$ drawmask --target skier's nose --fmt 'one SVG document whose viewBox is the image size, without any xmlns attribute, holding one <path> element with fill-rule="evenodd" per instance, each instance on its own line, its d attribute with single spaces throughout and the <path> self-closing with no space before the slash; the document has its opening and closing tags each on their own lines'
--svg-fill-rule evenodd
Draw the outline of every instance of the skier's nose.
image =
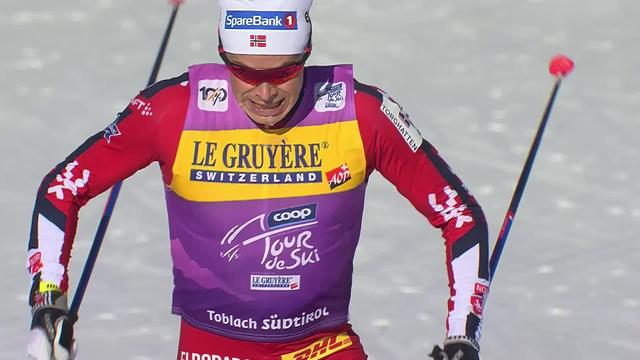
<svg viewBox="0 0 640 360">
<path fill-rule="evenodd" d="M 268 83 L 268 82 L 264 82 L 262 83 L 256 87 L 255 91 L 259 98 L 267 104 L 273 101 L 277 95 L 277 88 L 271 84 Z"/>
</svg>

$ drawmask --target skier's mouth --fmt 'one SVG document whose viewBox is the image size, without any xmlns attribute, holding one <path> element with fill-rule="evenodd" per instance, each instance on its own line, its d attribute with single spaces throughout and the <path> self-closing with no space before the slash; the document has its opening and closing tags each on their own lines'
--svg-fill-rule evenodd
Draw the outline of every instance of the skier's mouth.
<svg viewBox="0 0 640 360">
<path fill-rule="evenodd" d="M 261 117 L 272 117 L 277 116 L 283 113 L 286 107 L 285 97 L 281 99 L 268 104 L 263 104 L 254 102 L 253 100 L 249 99 L 249 106 L 252 112 Z"/>
</svg>

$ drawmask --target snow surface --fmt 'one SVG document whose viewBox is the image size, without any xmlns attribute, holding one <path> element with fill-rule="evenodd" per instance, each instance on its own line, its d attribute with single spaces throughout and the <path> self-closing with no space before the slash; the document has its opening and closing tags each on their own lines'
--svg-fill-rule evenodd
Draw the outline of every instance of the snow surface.
<svg viewBox="0 0 640 360">
<path fill-rule="evenodd" d="M 312 64 L 354 63 L 358 80 L 381 87 L 402 103 L 426 138 L 435 145 L 476 196 L 488 215 L 491 239 L 495 239 L 553 82 L 547 71 L 549 58 L 559 52 L 570 54 L 576 62 L 576 70 L 563 84 L 498 271 L 486 311 L 482 354 L 484 359 L 640 359 L 640 169 L 640 86 L 640 33 L 638 29 L 640 2 L 633 0 L 477 0 L 353 1 L 317 0 L 313 12 L 315 46 Z M 26 247 L 35 191 L 42 177 L 85 139 L 106 126 L 146 82 L 171 9 L 166 1 L 156 0 L 3 1 L 0 13 L 0 146 L 5 184 L 0 190 L 1 223 L 6 232 L 0 245 L 3 301 L 0 313 L 0 359 L 24 359 L 30 316 L 25 302 L 29 280 L 25 270 Z M 175 357 L 178 318 L 169 314 L 172 281 L 165 209 L 159 170 L 153 165 L 126 181 L 76 326 L 80 359 L 170 359 Z M 390 185 L 376 174 L 370 182 L 361 244 L 357 253 L 352 305 L 352 321 L 372 359 L 425 359 L 430 348 L 443 340 L 447 290 L 442 239 Z M 179 14 L 160 77 L 179 75 L 192 63 L 216 61 L 216 1 L 188 0 Z M 83 209 L 71 266 L 72 281 L 77 281 L 107 197 L 103 194 Z"/>
</svg>

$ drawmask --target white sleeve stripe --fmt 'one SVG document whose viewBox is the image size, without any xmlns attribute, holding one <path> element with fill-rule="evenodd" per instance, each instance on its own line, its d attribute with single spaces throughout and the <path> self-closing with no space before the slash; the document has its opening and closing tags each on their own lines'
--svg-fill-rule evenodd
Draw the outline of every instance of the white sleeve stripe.
<svg viewBox="0 0 640 360">
<path fill-rule="evenodd" d="M 467 318 L 471 310 L 471 296 L 473 295 L 475 284 L 478 280 L 477 272 L 478 274 L 479 245 L 477 244 L 452 261 L 453 283 L 455 294 L 451 299 L 454 305 L 452 310 L 449 312 L 448 321 L 449 336 L 458 335 L 466 335 L 466 328 Z M 468 276 L 460 277 L 461 273 Z"/>
<path fill-rule="evenodd" d="M 41 214 L 38 214 L 38 242 L 41 253 L 42 268 L 41 273 L 41 280 L 54 283 L 59 284 L 62 279 L 64 272 L 64 267 L 60 262 L 65 233 L 53 223 Z"/>
</svg>

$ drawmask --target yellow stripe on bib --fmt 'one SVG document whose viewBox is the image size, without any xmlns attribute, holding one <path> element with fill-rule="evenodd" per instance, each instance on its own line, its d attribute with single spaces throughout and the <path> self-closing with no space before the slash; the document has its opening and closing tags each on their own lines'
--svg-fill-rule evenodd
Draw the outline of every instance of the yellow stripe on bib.
<svg viewBox="0 0 640 360">
<path fill-rule="evenodd" d="M 350 190 L 363 183 L 366 169 L 366 160 L 357 120 L 315 126 L 297 127 L 275 131 L 265 131 L 258 129 L 228 130 L 183 130 L 173 168 L 173 176 L 170 188 L 185 200 L 212 202 L 294 197 L 325 194 Z"/>
</svg>

